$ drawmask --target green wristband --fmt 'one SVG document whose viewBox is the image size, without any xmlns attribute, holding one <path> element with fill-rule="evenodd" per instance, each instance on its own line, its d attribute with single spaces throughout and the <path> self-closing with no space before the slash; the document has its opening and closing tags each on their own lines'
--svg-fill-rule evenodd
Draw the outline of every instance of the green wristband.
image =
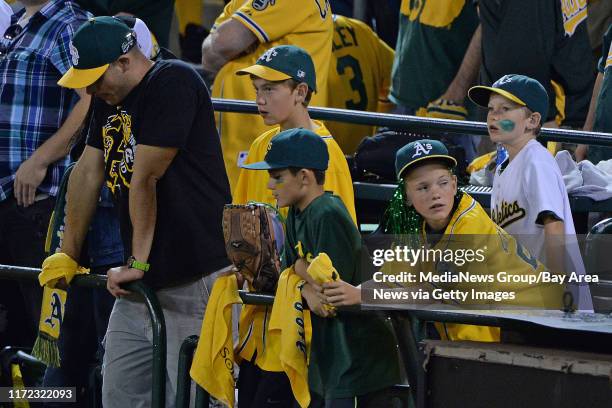
<svg viewBox="0 0 612 408">
<path fill-rule="evenodd" d="M 131 268 L 140 270 L 144 272 L 148 271 L 150 267 L 150 264 L 142 262 L 137 261 L 134 256 L 130 256 L 127 262 L 127 266 Z"/>
</svg>

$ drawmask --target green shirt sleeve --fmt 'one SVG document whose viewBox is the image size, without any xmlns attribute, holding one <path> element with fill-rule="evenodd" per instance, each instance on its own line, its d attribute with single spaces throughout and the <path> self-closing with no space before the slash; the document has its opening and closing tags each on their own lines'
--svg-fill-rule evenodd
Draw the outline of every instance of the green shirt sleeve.
<svg viewBox="0 0 612 408">
<path fill-rule="evenodd" d="M 345 217 L 341 217 L 331 212 L 326 212 L 316 220 L 317 224 L 314 230 L 315 234 L 313 241 L 313 255 L 315 256 L 324 251 L 330 258 L 342 280 L 353 284 L 355 279 L 358 279 L 356 272 L 360 249 L 360 238 L 359 233 L 352 222 L 347 223 Z"/>
</svg>

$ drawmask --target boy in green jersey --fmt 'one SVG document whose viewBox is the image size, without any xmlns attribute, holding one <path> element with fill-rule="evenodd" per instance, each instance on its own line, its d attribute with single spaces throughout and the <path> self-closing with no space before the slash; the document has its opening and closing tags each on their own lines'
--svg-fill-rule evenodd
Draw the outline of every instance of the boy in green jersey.
<svg viewBox="0 0 612 408">
<path fill-rule="evenodd" d="M 312 338 L 308 377 L 310 390 L 325 401 L 325 408 L 354 407 L 356 398 L 358 407 L 393 406 L 386 390 L 399 381 L 399 367 L 396 346 L 392 334 L 383 321 L 376 316 L 330 312 L 322 301 L 323 297 L 321 288 L 306 272 L 310 262 L 321 253 L 327 253 L 341 279 L 356 285 L 361 284 L 360 263 L 362 247 L 360 234 L 342 201 L 336 196 L 324 191 L 323 187 L 329 156 L 325 142 L 313 132 L 305 129 L 291 129 L 280 133 L 272 139 L 264 161 L 242 166 L 257 170 L 268 170 L 270 177 L 268 184 L 280 207 L 289 207 L 283 261 L 284 267 L 293 266 L 295 270 L 306 282 L 302 289 L 302 295 L 312 312 Z"/>
</svg>

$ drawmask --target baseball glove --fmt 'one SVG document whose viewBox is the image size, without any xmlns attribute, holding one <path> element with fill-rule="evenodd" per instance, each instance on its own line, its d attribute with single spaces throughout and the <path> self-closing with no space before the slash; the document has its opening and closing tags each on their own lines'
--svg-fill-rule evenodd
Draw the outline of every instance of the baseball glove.
<svg viewBox="0 0 612 408">
<path fill-rule="evenodd" d="M 249 283 L 254 290 L 259 292 L 274 293 L 280 273 L 280 254 L 284 240 L 284 233 L 282 223 L 279 215 L 274 208 L 268 205 L 259 203 L 250 203 L 246 205 L 225 205 L 223 213 L 223 229 L 226 251 L 229 259 Z"/>
</svg>

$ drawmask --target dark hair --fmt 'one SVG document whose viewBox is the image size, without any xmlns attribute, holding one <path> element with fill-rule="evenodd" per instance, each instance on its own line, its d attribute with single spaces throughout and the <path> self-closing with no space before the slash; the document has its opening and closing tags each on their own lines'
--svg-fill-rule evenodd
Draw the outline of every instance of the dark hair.
<svg viewBox="0 0 612 408">
<path fill-rule="evenodd" d="M 321 170 L 308 168 L 293 167 L 289 167 L 288 169 L 291 173 L 295 177 L 299 171 L 303 169 L 309 170 L 313 172 L 316 181 L 318 185 L 323 185 L 325 181 L 325 170 Z"/>
<path fill-rule="evenodd" d="M 293 79 L 288 79 L 283 81 L 278 81 L 281 82 L 285 82 L 288 84 L 292 91 L 296 89 L 299 84 L 302 83 L 297 81 Z M 305 99 L 302 106 L 306 107 L 308 106 L 310 102 L 312 97 L 313 91 L 308 86 L 308 90 Z"/>
</svg>

